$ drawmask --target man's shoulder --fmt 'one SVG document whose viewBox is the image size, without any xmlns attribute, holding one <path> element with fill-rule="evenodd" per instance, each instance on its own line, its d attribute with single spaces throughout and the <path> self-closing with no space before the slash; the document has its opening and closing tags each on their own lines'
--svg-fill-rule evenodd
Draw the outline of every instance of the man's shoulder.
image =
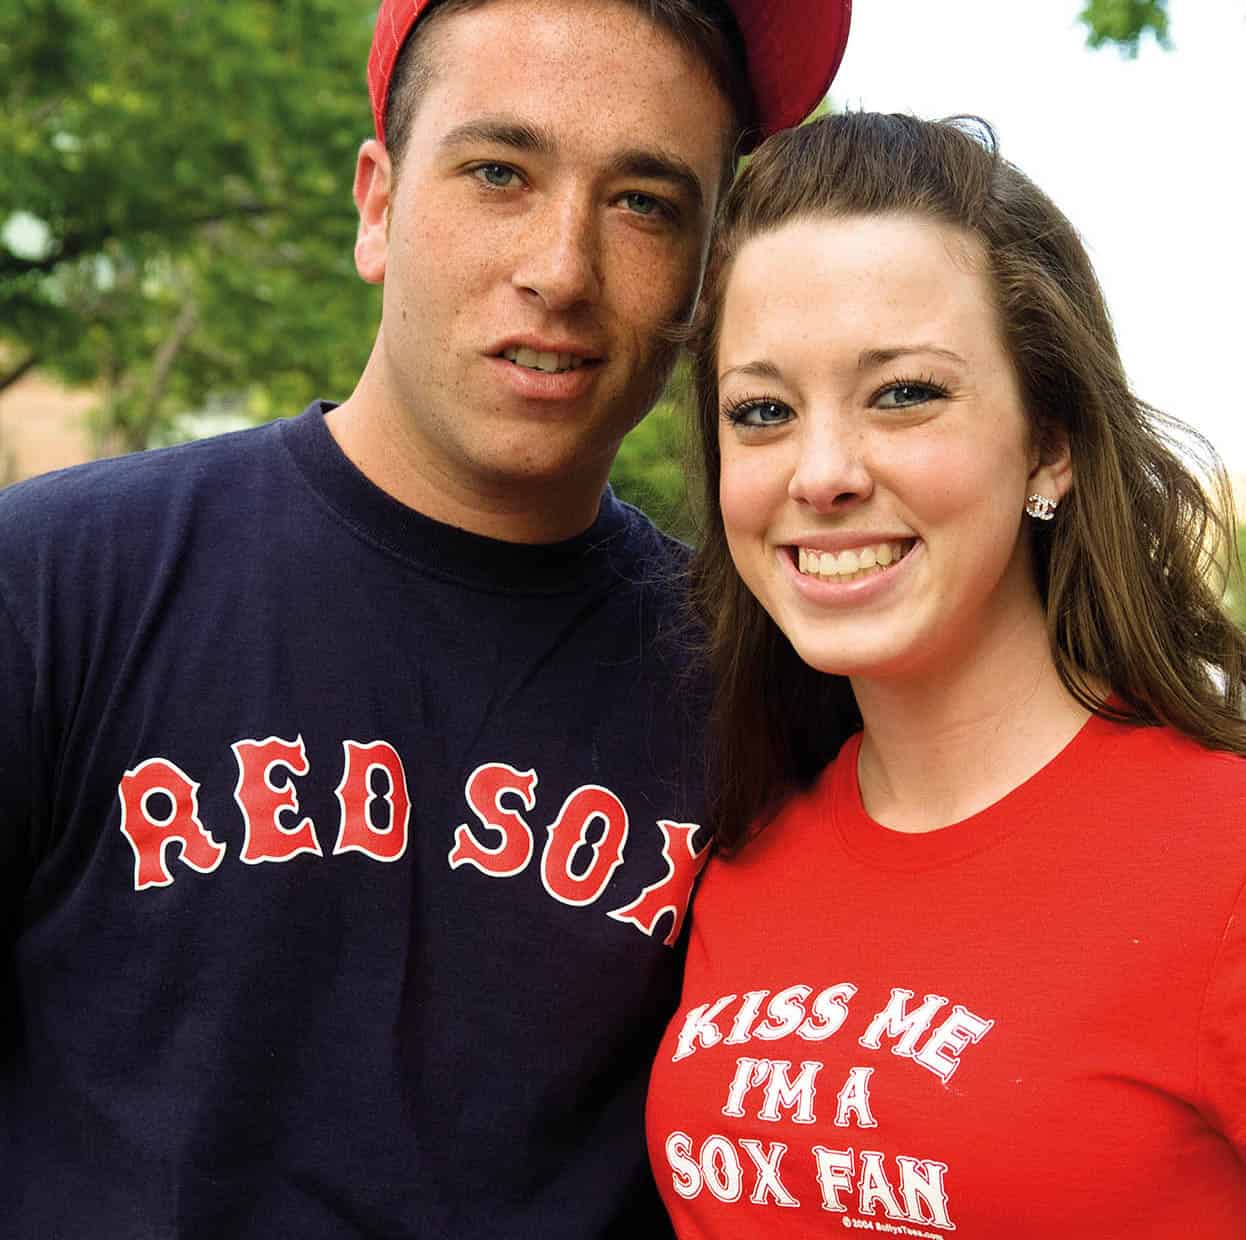
<svg viewBox="0 0 1246 1240">
<path fill-rule="evenodd" d="M 136 582 L 160 564 L 173 573 L 191 545 L 212 546 L 229 555 L 239 533 L 278 483 L 274 464 L 281 434 L 279 425 L 266 425 L 189 443 L 88 463 L 18 483 L 0 492 L 0 600 L 20 610 L 56 599 L 119 588 L 118 582 Z"/>
<path fill-rule="evenodd" d="M 648 655 L 672 669 L 680 678 L 679 692 L 693 717 L 700 721 L 704 708 L 704 632 L 689 600 L 689 565 L 693 552 L 688 545 L 659 528 L 640 510 L 616 500 L 623 511 L 621 532 L 610 547 L 617 617 L 627 616 L 628 633 L 643 634 Z"/>
<path fill-rule="evenodd" d="M 660 528 L 640 509 L 613 496 L 611 501 L 618 510 L 617 536 L 611 539 L 608 548 L 616 566 L 630 578 L 665 590 L 682 591 L 686 581 L 686 571 L 692 552 L 688 545 Z"/>
<path fill-rule="evenodd" d="M 67 520 L 88 520 L 94 525 L 113 511 L 122 514 L 132 523 L 154 505 L 157 509 L 178 495 L 190 490 L 237 481 L 239 469 L 259 465 L 277 441 L 279 427 L 271 423 L 187 443 L 84 463 L 25 480 L 0 491 L 0 520 L 11 532 L 33 522 L 39 525 Z"/>
</svg>

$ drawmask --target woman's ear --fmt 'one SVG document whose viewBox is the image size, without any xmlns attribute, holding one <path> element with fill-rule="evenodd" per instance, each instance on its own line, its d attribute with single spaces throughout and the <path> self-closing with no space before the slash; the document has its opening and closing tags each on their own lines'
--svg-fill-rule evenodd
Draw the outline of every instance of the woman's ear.
<svg viewBox="0 0 1246 1240">
<path fill-rule="evenodd" d="M 1073 468 L 1067 431 L 1061 426 L 1049 426 L 1039 430 L 1036 438 L 1035 463 L 1030 475 L 1030 492 L 1040 494 L 1058 502 L 1065 497 L 1073 483 Z"/>
</svg>

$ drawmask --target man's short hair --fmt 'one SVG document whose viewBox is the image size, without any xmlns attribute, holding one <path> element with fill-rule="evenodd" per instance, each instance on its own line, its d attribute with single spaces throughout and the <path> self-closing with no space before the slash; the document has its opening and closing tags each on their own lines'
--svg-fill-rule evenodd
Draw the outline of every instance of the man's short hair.
<svg viewBox="0 0 1246 1240">
<path fill-rule="evenodd" d="M 725 0 L 619 0 L 646 15 L 656 25 L 668 31 L 698 55 L 733 109 L 734 123 L 724 161 L 724 184 L 731 180 L 741 139 L 756 127 L 756 103 L 748 75 L 745 46 L 733 14 Z M 384 109 L 384 136 L 392 167 L 397 175 L 418 107 L 433 78 L 435 67 L 429 48 L 438 26 L 451 16 L 484 6 L 492 0 L 440 0 L 417 22 L 395 62 Z"/>
</svg>

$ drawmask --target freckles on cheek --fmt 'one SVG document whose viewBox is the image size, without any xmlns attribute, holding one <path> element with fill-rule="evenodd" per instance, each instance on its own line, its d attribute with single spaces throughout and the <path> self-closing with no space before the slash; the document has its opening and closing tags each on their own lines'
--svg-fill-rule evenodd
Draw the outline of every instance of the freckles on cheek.
<svg viewBox="0 0 1246 1240">
<path fill-rule="evenodd" d="M 999 476 L 999 464 L 985 460 L 980 446 L 971 444 L 963 448 L 928 439 L 914 444 L 912 451 L 892 458 L 890 475 L 896 490 L 901 491 L 908 502 L 917 505 L 926 518 L 935 520 L 954 515 L 983 494 Z"/>
<path fill-rule="evenodd" d="M 727 547 L 737 574 L 747 589 L 766 605 L 769 556 L 765 540 L 767 524 L 761 498 L 749 483 L 747 470 L 725 471 L 720 479 L 719 496 Z"/>
<path fill-rule="evenodd" d="M 624 239 L 626 243 L 612 248 L 603 262 L 606 271 L 605 286 L 611 290 L 611 298 L 630 321 L 665 327 L 674 324 L 685 324 L 691 317 L 700 289 L 702 265 L 699 251 L 685 241 L 674 248 L 668 239 L 653 235 L 636 237 L 633 233 Z"/>
<path fill-rule="evenodd" d="M 729 540 L 760 532 L 764 528 L 767 509 L 765 479 L 727 452 L 723 452 L 719 484 L 719 499 L 724 524 Z"/>
</svg>

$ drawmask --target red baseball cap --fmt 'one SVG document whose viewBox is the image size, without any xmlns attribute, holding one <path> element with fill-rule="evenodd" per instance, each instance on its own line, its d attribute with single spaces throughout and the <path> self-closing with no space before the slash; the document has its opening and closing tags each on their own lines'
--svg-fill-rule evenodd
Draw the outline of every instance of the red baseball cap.
<svg viewBox="0 0 1246 1240">
<path fill-rule="evenodd" d="M 758 105 L 758 119 L 764 136 L 802 121 L 825 95 L 842 59 L 850 26 L 851 0 L 727 0 L 745 44 L 749 76 Z M 368 66 L 368 82 L 377 136 L 384 139 L 383 118 L 392 71 L 403 44 L 419 17 L 435 4 L 437 0 L 381 0 Z"/>
</svg>

